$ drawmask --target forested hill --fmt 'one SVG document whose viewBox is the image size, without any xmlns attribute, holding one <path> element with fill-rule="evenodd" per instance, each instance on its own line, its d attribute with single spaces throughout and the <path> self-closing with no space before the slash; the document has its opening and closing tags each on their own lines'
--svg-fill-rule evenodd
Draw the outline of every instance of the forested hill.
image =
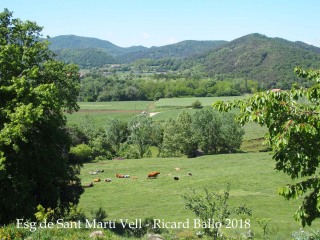
<svg viewBox="0 0 320 240">
<path fill-rule="evenodd" d="M 72 35 L 63 35 L 55 37 L 49 39 L 50 45 L 50 49 L 54 51 L 57 55 L 57 59 L 69 63 L 74 63 L 79 65 L 83 67 L 98 67 L 107 64 L 120 63 L 120 59 L 119 56 L 133 52 L 143 51 L 148 48 L 141 46 L 135 46 L 124 48 L 118 46 L 108 41 L 95 38 L 83 37 Z"/>
<path fill-rule="evenodd" d="M 196 54 L 202 54 L 207 52 L 210 50 L 214 49 L 227 43 L 227 41 L 217 40 L 219 41 L 203 41 L 188 40 L 173 44 L 158 47 L 152 47 L 148 49 L 143 49 L 142 51 L 132 52 L 124 55 L 120 57 L 121 61 L 129 63 L 140 59 L 152 59 L 154 60 L 168 58 L 184 58 L 192 56 Z"/>
<path fill-rule="evenodd" d="M 320 48 L 301 42 L 293 42 L 279 38 L 272 38 L 256 33 L 241 37 L 229 42 L 223 41 L 184 41 L 174 44 L 158 47 L 147 48 L 142 46 L 135 46 L 127 48 L 123 48 L 107 41 L 94 38 L 80 37 L 72 35 L 60 36 L 49 39 L 51 43 L 51 49 L 55 51 L 58 59 L 70 63 L 72 62 L 78 64 L 82 67 L 98 67 L 106 64 L 123 63 L 134 63 L 135 69 L 160 69 L 163 71 L 183 71 L 188 70 L 194 72 L 201 73 L 218 79 L 233 78 L 241 78 L 257 80 L 268 88 L 272 86 L 288 87 L 292 81 L 296 80 L 293 70 L 295 66 L 320 68 Z M 150 59 L 150 61 L 136 61 L 141 59 Z M 166 63 L 170 60 L 170 64 Z"/>
<path fill-rule="evenodd" d="M 134 46 L 126 48 L 123 48 L 116 45 L 108 41 L 95 38 L 75 36 L 76 35 L 63 35 L 55 37 L 49 39 L 50 45 L 51 50 L 70 49 L 99 49 L 104 51 L 108 53 L 113 56 L 117 56 L 126 53 L 141 51 L 142 51 L 148 48 L 141 46 Z"/>
<path fill-rule="evenodd" d="M 158 47 L 147 48 L 142 46 L 135 46 L 124 48 L 116 45 L 108 41 L 94 38 L 82 37 L 71 35 L 65 35 L 54 37 L 49 39 L 50 45 L 50 49 L 57 53 L 57 59 L 70 63 L 73 62 L 83 67 L 90 67 L 101 66 L 105 64 L 120 63 L 129 63 L 141 59 L 152 59 L 175 58 L 183 58 L 191 56 L 195 54 L 202 54 L 210 50 L 227 43 L 226 41 L 184 41 L 174 44 Z"/>
<path fill-rule="evenodd" d="M 278 38 L 270 38 L 260 34 L 250 34 L 234 40 L 220 47 L 214 49 L 202 55 L 195 58 L 190 58 L 191 65 L 200 65 L 205 72 L 212 76 L 223 78 L 228 77 L 240 77 L 257 80 L 273 86 L 279 81 L 285 84 L 292 81 L 295 77 L 293 70 L 296 66 L 320 68 L 320 48 L 300 42 L 293 42 Z"/>
</svg>

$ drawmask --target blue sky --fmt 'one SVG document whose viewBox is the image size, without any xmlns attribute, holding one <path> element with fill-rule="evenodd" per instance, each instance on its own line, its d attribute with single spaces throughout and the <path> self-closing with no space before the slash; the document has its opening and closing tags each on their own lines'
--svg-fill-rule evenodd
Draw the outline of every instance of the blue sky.
<svg viewBox="0 0 320 240">
<path fill-rule="evenodd" d="M 260 33 L 272 37 L 279 37 L 294 41 L 302 41 L 320 47 L 320 32 L 319 28 L 320 18 L 319 10 L 320 6 L 320 0 L 156 0 L 31 0 L 0 0 L 0 9 L 8 8 L 13 14 L 14 18 L 36 21 L 39 25 L 44 27 L 43 34 L 52 37 L 60 35 L 72 34 L 82 36 L 93 37 L 107 40 L 121 47 L 127 47 L 136 45 L 151 46 L 160 46 L 186 40 L 225 40 L 229 41 L 250 33 Z"/>
</svg>

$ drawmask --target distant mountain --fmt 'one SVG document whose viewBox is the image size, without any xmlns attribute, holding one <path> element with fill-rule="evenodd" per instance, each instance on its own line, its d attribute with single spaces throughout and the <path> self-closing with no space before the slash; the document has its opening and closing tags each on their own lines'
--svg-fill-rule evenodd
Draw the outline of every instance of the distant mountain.
<svg viewBox="0 0 320 240">
<path fill-rule="evenodd" d="M 80 37 L 72 35 L 60 36 L 49 39 L 51 43 L 50 48 L 56 52 L 58 59 L 69 63 L 72 62 L 78 64 L 83 67 L 98 67 L 106 64 L 121 63 L 131 63 L 136 62 L 136 66 L 152 64 L 152 68 L 161 69 L 161 71 L 174 70 L 182 71 L 187 70 L 201 72 L 205 75 L 211 76 L 218 79 L 231 78 L 235 77 L 248 79 L 257 80 L 266 88 L 273 87 L 287 87 L 298 78 L 293 74 L 293 69 L 297 66 L 308 68 L 320 68 L 320 48 L 301 42 L 293 42 L 279 38 L 271 38 L 261 34 L 255 33 L 241 37 L 229 42 L 225 41 L 184 41 L 174 44 L 158 47 L 147 48 L 142 46 L 136 46 L 125 48 L 120 47 L 110 42 L 94 38 Z M 148 61 L 141 60 L 148 59 Z"/>
<path fill-rule="evenodd" d="M 166 58 L 185 58 L 197 54 L 202 54 L 217 47 L 221 46 L 227 43 L 227 41 L 204 41 L 186 40 L 178 43 L 164 46 L 156 47 L 152 47 L 148 49 L 144 49 L 141 51 L 133 52 L 120 56 L 120 59 L 124 62 L 131 62 L 140 59 L 154 59 L 154 60 Z"/>
<path fill-rule="evenodd" d="M 54 51 L 56 54 L 56 58 L 61 61 L 68 63 L 73 63 L 79 65 L 83 67 L 93 67 L 102 66 L 106 64 L 111 64 L 116 63 L 119 61 L 116 59 L 110 54 L 98 48 L 85 48 L 73 49 L 63 48 L 61 49 L 57 49 Z"/>
<path fill-rule="evenodd" d="M 232 41 L 195 58 L 190 58 L 189 61 L 193 62 L 193 66 L 198 65 L 202 66 L 203 70 L 211 76 L 220 77 L 240 77 L 257 80 L 271 86 L 278 86 L 277 82 L 281 81 L 282 85 L 290 82 L 296 78 L 292 70 L 297 66 L 320 68 L 320 48 L 300 42 L 293 42 L 278 38 L 272 38 L 259 34 L 249 34 Z"/>
<path fill-rule="evenodd" d="M 51 50 L 56 51 L 56 50 L 67 49 L 99 49 L 108 53 L 111 55 L 117 55 L 123 53 L 123 48 L 122 48 L 111 43 L 111 42 L 95 38 L 83 37 L 81 37 L 73 35 L 64 35 L 55 37 L 49 39 L 50 45 Z"/>
<path fill-rule="evenodd" d="M 55 37 L 49 39 L 50 45 L 50 49 L 57 53 L 57 59 L 67 62 L 74 62 L 84 67 L 91 66 L 99 66 L 110 63 L 117 63 L 121 62 L 125 63 L 129 63 L 136 60 L 146 58 L 151 59 L 174 58 L 184 58 L 196 54 L 202 54 L 209 50 L 227 43 L 226 41 L 185 41 L 170 45 L 148 48 L 141 46 L 135 46 L 124 48 L 118 46 L 108 41 L 95 38 L 81 37 L 73 35 L 64 35 Z M 94 55 L 97 54 L 98 61 L 94 61 Z M 88 55 L 85 63 L 83 63 L 86 53 Z"/>
</svg>

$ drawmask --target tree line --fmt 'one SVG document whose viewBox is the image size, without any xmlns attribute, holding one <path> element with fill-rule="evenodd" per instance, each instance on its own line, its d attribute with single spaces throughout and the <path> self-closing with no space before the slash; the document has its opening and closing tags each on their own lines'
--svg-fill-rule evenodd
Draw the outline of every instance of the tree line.
<svg viewBox="0 0 320 240">
<path fill-rule="evenodd" d="M 197 76 L 186 75 L 180 76 L 177 74 L 163 73 L 141 76 L 137 76 L 132 73 L 128 74 L 121 78 L 118 74 L 115 73 L 109 76 L 104 76 L 100 71 L 92 71 L 83 78 L 81 80 L 81 86 L 78 101 L 120 101 L 143 100 L 157 100 L 161 98 L 184 97 L 191 96 L 202 97 L 225 96 L 237 96 L 246 93 L 251 93 L 259 89 L 258 83 L 252 80 L 239 79 L 217 80 L 209 78 L 201 78 Z"/>
<path fill-rule="evenodd" d="M 104 129 L 95 130 L 93 125 L 88 116 L 83 118 L 78 124 L 70 127 L 73 138 L 73 145 L 71 151 L 79 162 L 106 159 L 111 159 L 116 157 L 131 158 L 136 158 L 151 157 L 152 155 L 150 148 L 155 146 L 158 150 L 157 157 L 177 157 L 181 156 L 194 157 L 198 155 L 207 154 L 229 153 L 238 151 L 241 144 L 244 131 L 234 119 L 234 115 L 230 113 L 221 114 L 211 109 L 206 110 L 199 110 L 196 114 L 192 115 L 185 111 L 179 114 L 176 119 L 170 118 L 162 125 L 155 121 L 146 114 L 140 114 L 127 123 L 114 118 L 108 120 Z"/>
</svg>

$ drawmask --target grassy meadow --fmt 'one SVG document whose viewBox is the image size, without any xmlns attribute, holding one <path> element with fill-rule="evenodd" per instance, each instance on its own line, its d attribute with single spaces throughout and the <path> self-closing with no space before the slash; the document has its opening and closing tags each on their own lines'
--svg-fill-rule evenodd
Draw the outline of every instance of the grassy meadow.
<svg viewBox="0 0 320 240">
<path fill-rule="evenodd" d="M 266 130 L 253 122 L 244 126 L 245 132 L 244 140 L 241 149 L 243 153 L 234 154 L 206 156 L 191 159 L 185 158 L 158 158 L 154 157 L 141 159 L 111 160 L 105 160 L 97 162 L 84 164 L 80 177 L 84 185 L 99 177 L 102 181 L 94 184 L 93 188 L 86 188 L 84 193 L 81 197 L 79 206 L 88 218 L 92 217 L 92 213 L 100 207 L 106 211 L 109 220 L 129 219 L 131 220 L 151 217 L 168 221 L 184 221 L 188 219 L 194 219 L 195 215 L 189 210 L 185 209 L 181 194 L 188 193 L 192 188 L 200 192 L 205 187 L 211 191 L 221 193 L 226 187 L 227 183 L 231 182 L 230 199 L 230 206 L 238 206 L 243 204 L 252 209 L 253 214 L 250 218 L 251 228 L 255 235 L 255 239 L 263 239 L 263 226 L 258 223 L 259 219 L 269 219 L 270 221 L 267 227 L 269 239 L 291 239 L 292 232 L 296 231 L 301 227 L 293 218 L 293 214 L 301 200 L 297 201 L 287 201 L 277 194 L 277 188 L 291 182 L 288 176 L 274 170 L 275 163 L 272 159 L 270 152 L 259 152 L 267 148 L 261 144 Z M 95 127 L 104 127 L 107 118 L 117 118 L 127 121 L 143 111 L 156 114 L 152 116 L 154 121 L 163 122 L 169 117 L 175 117 L 184 110 L 194 113 L 199 110 L 189 108 L 191 103 L 198 99 L 205 108 L 209 108 L 214 101 L 239 99 L 244 97 L 224 97 L 222 98 L 186 98 L 162 99 L 154 101 L 79 103 L 80 111 L 71 115 L 67 115 L 68 123 L 76 123 L 84 116 L 89 116 Z M 147 174 L 151 171 L 159 171 L 162 173 L 155 179 L 147 179 Z M 117 173 L 135 176 L 139 179 L 126 178 L 122 179 L 114 177 Z M 246 229 L 233 229 L 234 236 L 240 236 Z M 104 169 L 102 173 L 93 176 L 88 173 L 99 169 Z M 232 216 L 236 219 L 244 219 L 249 218 L 244 216 Z M 104 178 L 112 178 L 111 182 L 104 182 Z M 179 181 L 172 180 L 174 176 L 180 177 Z M 174 169 L 180 168 L 181 172 Z M 191 172 L 192 176 L 187 175 Z"/>
<path fill-rule="evenodd" d="M 250 218 L 253 232 L 261 233 L 262 230 L 255 219 L 271 218 L 270 227 L 274 229 L 282 236 L 288 236 L 295 230 L 299 229 L 299 224 L 294 221 L 292 216 L 298 203 L 294 201 L 286 201 L 277 194 L 277 188 L 290 182 L 288 176 L 274 171 L 274 164 L 269 153 L 248 153 L 241 154 L 205 156 L 192 159 L 180 158 L 157 158 L 130 160 L 116 160 L 85 164 L 81 174 L 81 178 L 84 184 L 89 182 L 98 177 L 102 179 L 112 178 L 112 182 L 108 183 L 104 182 L 95 183 L 93 188 L 87 188 L 81 198 L 79 206 L 84 210 L 87 215 L 101 207 L 108 213 L 108 219 L 137 219 L 151 217 L 168 221 L 183 221 L 196 218 L 192 212 L 184 208 L 184 204 L 181 194 L 188 193 L 190 188 L 200 191 L 205 187 L 214 192 L 222 192 L 226 187 L 227 183 L 231 182 L 230 199 L 230 206 L 238 206 L 243 204 L 252 209 L 253 214 Z M 147 179 L 147 174 L 151 171 L 161 171 L 157 179 Z M 139 177 L 134 180 L 130 178 L 119 179 L 114 176 L 118 173 Z M 104 172 L 92 177 L 88 172 L 103 168 Z M 174 176 L 180 177 L 178 181 L 173 180 Z M 177 166 L 182 171 L 176 171 Z M 239 219 L 239 215 L 232 217 Z M 192 176 L 187 175 L 191 172 Z"/>
</svg>

